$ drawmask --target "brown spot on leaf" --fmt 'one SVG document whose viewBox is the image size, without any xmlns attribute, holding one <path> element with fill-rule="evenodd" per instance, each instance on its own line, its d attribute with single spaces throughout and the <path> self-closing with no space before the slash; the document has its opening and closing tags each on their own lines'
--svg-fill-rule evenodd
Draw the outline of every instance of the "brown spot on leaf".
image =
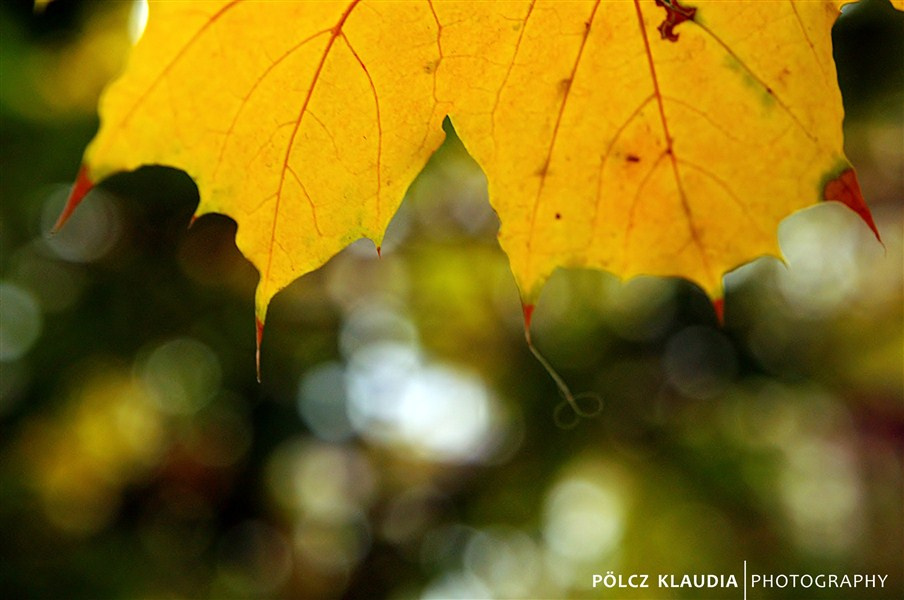
<svg viewBox="0 0 904 600">
<path fill-rule="evenodd" d="M 632 162 L 636 163 L 641 161 L 640 157 L 634 154 L 628 154 L 626 157 L 626 161 L 628 162 Z"/>
<path fill-rule="evenodd" d="M 687 7 L 683 6 L 676 0 L 656 0 L 656 5 L 665 8 L 667 14 L 665 20 L 659 25 L 658 29 L 662 39 L 674 42 L 678 41 L 678 34 L 674 33 L 674 28 L 678 25 L 686 21 L 693 21 L 696 13 L 696 7 Z"/>
<path fill-rule="evenodd" d="M 555 213 L 555 219 L 557 220 L 561 220 L 562 216 L 561 213 L 557 213 L 559 212 Z"/>
</svg>

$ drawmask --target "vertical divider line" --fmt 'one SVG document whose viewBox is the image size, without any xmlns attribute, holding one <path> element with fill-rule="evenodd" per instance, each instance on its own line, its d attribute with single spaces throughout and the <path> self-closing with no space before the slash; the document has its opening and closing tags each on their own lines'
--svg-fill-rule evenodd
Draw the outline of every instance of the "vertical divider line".
<svg viewBox="0 0 904 600">
<path fill-rule="evenodd" d="M 746 558 L 743 562 L 743 574 L 744 584 L 743 591 L 743 600 L 747 600 L 747 562 Z"/>
</svg>

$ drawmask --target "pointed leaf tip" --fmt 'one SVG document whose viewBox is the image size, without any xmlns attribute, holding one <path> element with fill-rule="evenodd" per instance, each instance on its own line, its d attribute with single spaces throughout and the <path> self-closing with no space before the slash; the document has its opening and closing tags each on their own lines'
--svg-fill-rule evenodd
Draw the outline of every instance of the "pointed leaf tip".
<svg viewBox="0 0 904 600">
<path fill-rule="evenodd" d="M 76 208 L 87 194 L 93 189 L 94 183 L 90 178 L 86 165 L 82 165 L 78 173 L 62 212 L 52 229 L 52 233 L 57 233 L 64 225 Z"/>
<path fill-rule="evenodd" d="M 382 246 L 376 246 L 376 250 L 378 257 L 378 258 L 382 258 L 381 247 Z"/>
<path fill-rule="evenodd" d="M 724 327 L 725 323 L 724 316 L 724 298 L 715 298 L 712 302 L 715 313 L 719 323 L 720 327 Z"/>
<path fill-rule="evenodd" d="M 870 228 L 878 241 L 883 243 L 870 211 L 864 200 L 854 168 L 849 167 L 843 171 L 836 177 L 826 183 L 823 192 L 824 201 L 836 201 L 843 204 L 858 214 L 861 218 Z"/>
<path fill-rule="evenodd" d="M 523 316 L 525 332 L 529 334 L 533 312 L 535 307 L 533 304 L 522 304 Z"/>
<path fill-rule="evenodd" d="M 256 318 L 256 372 L 257 382 L 261 383 L 261 373 L 260 362 L 261 346 L 264 324 L 260 318 Z"/>
</svg>

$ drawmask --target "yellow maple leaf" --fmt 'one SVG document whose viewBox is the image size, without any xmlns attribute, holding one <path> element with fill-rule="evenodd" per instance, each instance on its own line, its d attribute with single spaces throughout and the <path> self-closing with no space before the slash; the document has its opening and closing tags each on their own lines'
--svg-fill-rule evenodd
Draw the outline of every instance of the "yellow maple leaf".
<svg viewBox="0 0 904 600">
<path fill-rule="evenodd" d="M 150 163 L 184 169 L 198 184 L 201 200 L 196 214 L 222 212 L 238 222 L 237 246 L 261 273 L 256 295 L 258 343 L 270 298 L 294 279 L 317 268 L 351 242 L 366 236 L 378 245 L 409 184 L 443 140 L 442 121 L 448 115 L 465 145 L 487 174 L 491 201 L 501 220 L 500 243 L 507 254 L 525 306 L 526 323 L 546 279 L 560 265 L 606 269 L 622 277 L 644 274 L 686 277 L 719 300 L 722 274 L 761 255 L 779 255 L 776 226 L 788 214 L 823 200 L 841 200 L 853 208 L 875 229 L 841 145 L 843 111 L 832 56 L 830 31 L 842 4 L 832 0 L 784 2 L 660 0 L 475 2 L 455 0 L 312 2 L 197 1 L 151 2 L 147 27 L 123 76 L 108 89 L 101 102 L 101 129 L 86 151 L 84 165 L 61 223 L 93 184 L 114 173 Z"/>
</svg>

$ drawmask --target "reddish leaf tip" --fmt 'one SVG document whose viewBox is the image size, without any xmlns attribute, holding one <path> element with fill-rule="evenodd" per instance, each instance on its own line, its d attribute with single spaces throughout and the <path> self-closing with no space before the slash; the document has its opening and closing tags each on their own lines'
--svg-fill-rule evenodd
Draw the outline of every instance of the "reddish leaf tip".
<svg viewBox="0 0 904 600">
<path fill-rule="evenodd" d="M 376 250 L 378 257 L 378 258 L 382 258 L 381 247 L 382 246 L 376 246 Z"/>
<path fill-rule="evenodd" d="M 86 165 L 82 165 L 78 173 L 62 212 L 52 229 L 52 233 L 58 232 L 64 225 L 76 208 L 90 191 L 94 188 L 94 183 L 90 178 Z"/>
<path fill-rule="evenodd" d="M 523 316 L 525 332 L 529 333 L 530 328 L 532 319 L 533 312 L 535 307 L 533 304 L 522 304 Z"/>
<path fill-rule="evenodd" d="M 842 203 L 859 215 L 872 231 L 878 241 L 882 243 L 879 232 L 864 198 L 854 169 L 849 167 L 843 171 L 835 178 L 828 181 L 825 185 L 823 192 L 824 201 L 836 201 Z"/>
<path fill-rule="evenodd" d="M 724 316 L 724 298 L 715 298 L 712 302 L 715 313 L 719 323 L 720 327 L 724 327 L 725 323 Z"/>
<path fill-rule="evenodd" d="M 261 346 L 264 324 L 259 318 L 256 318 L 256 374 L 258 383 L 261 383 L 261 375 L 260 362 Z"/>
<path fill-rule="evenodd" d="M 191 229 L 200 216 L 196 214 L 193 214 L 190 219 L 188 226 L 188 229 Z"/>
</svg>

